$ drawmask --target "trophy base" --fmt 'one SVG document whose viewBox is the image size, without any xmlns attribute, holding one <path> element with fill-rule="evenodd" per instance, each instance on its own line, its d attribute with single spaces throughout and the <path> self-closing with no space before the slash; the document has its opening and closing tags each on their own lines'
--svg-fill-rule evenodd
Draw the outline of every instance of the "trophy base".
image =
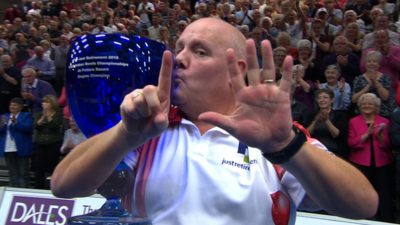
<svg viewBox="0 0 400 225">
<path fill-rule="evenodd" d="M 99 215 L 98 211 L 94 211 L 94 212 L 84 215 L 77 216 L 69 218 L 67 224 L 70 225 L 124 225 L 152 225 L 151 220 L 135 216 L 130 215 L 128 216 L 117 217 L 109 216 L 105 216 Z"/>
</svg>

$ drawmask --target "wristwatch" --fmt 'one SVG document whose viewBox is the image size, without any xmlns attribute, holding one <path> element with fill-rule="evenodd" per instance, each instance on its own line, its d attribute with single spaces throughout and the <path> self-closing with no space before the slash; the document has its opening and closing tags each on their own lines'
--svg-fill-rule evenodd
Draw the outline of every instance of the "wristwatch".
<svg viewBox="0 0 400 225">
<path fill-rule="evenodd" d="M 298 127 L 293 124 L 292 128 L 295 132 L 296 134 L 293 140 L 285 148 L 278 152 L 272 153 L 262 153 L 262 154 L 267 160 L 273 164 L 281 164 L 286 162 L 290 160 L 301 148 L 307 140 L 307 138 L 303 131 L 301 131 Z"/>
</svg>

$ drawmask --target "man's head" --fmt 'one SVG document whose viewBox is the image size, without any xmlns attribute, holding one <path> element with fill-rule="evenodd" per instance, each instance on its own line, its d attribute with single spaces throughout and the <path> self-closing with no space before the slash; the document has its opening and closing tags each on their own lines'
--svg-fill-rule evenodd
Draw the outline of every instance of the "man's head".
<svg viewBox="0 0 400 225">
<path fill-rule="evenodd" d="M 33 84 L 36 78 L 36 71 L 31 68 L 27 68 L 22 71 L 23 78 L 26 84 L 31 85 Z"/>
<path fill-rule="evenodd" d="M 324 0 L 324 7 L 328 9 L 335 7 L 334 6 L 334 0 Z"/>
<path fill-rule="evenodd" d="M 202 2 L 202 3 L 199 4 L 198 8 L 199 14 L 201 14 L 207 10 L 207 5 L 206 4 Z"/>
<path fill-rule="evenodd" d="M 345 23 L 348 24 L 354 22 L 356 22 L 356 16 L 357 16 L 355 11 L 351 10 L 347 10 L 344 15 Z"/>
<path fill-rule="evenodd" d="M 22 23 L 22 19 L 17 17 L 18 18 L 15 18 L 13 23 L 15 27 L 16 26 L 18 29 L 20 27 Z"/>
<path fill-rule="evenodd" d="M 160 22 L 160 18 L 159 14 L 154 14 L 152 17 L 152 22 L 153 26 L 158 26 Z"/>
<path fill-rule="evenodd" d="M 236 19 L 237 21 L 236 16 L 235 14 L 230 14 L 228 17 L 228 21 L 231 25 L 236 26 Z"/>
<path fill-rule="evenodd" d="M 388 44 L 390 40 L 390 38 L 388 30 L 381 29 L 376 32 L 374 37 L 375 47 L 379 48 L 383 48 L 385 44 Z"/>
<path fill-rule="evenodd" d="M 311 28 L 317 37 L 319 37 L 320 33 L 321 34 L 323 27 L 323 23 L 325 23 L 321 20 L 317 19 L 313 21 L 311 27 Z"/>
<path fill-rule="evenodd" d="M 40 46 L 36 46 L 34 49 L 34 51 L 36 55 L 36 56 L 38 59 L 42 59 L 44 52 L 43 48 Z"/>
<path fill-rule="evenodd" d="M 58 22 L 52 21 L 51 20 L 50 25 L 51 30 L 57 30 L 58 28 L 58 24 L 56 23 Z"/>
<path fill-rule="evenodd" d="M 60 20 L 67 20 L 67 12 L 63 11 L 61 11 L 60 14 Z"/>
<path fill-rule="evenodd" d="M 378 16 L 375 22 L 375 26 L 377 30 L 382 29 L 387 29 L 389 25 L 389 19 L 387 15 L 383 14 L 382 14 Z"/>
<path fill-rule="evenodd" d="M 297 19 L 297 13 L 293 10 L 292 9 L 289 13 L 288 17 L 287 18 L 287 22 L 288 20 L 289 24 L 294 24 Z"/>
<path fill-rule="evenodd" d="M 249 37 L 249 27 L 247 25 L 243 25 L 239 27 L 241 28 L 239 29 L 240 31 L 247 40 Z"/>
<path fill-rule="evenodd" d="M 61 35 L 60 38 L 60 46 L 67 46 L 69 42 L 69 40 L 68 36 L 64 35 Z"/>
<path fill-rule="evenodd" d="M 383 13 L 382 9 L 378 8 L 375 8 L 371 10 L 370 15 L 371 19 L 375 22 L 378 16 L 383 14 Z"/>
<path fill-rule="evenodd" d="M 319 19 L 323 21 L 326 21 L 327 17 L 326 19 L 327 15 L 327 11 L 326 8 L 320 8 L 319 10 L 318 8 L 316 15 L 316 19 Z"/>
<path fill-rule="evenodd" d="M 75 132 L 80 132 L 80 131 L 76 125 L 72 117 L 70 117 L 69 122 L 70 128 Z"/>
<path fill-rule="evenodd" d="M 84 9 L 86 13 L 89 13 L 91 10 L 91 5 L 88 3 L 87 3 L 84 5 Z"/>
<path fill-rule="evenodd" d="M 346 54 L 348 47 L 348 41 L 346 37 L 342 36 L 337 36 L 339 37 L 336 37 L 333 43 L 336 55 L 342 55 Z"/>
<path fill-rule="evenodd" d="M 104 26 L 104 18 L 102 17 L 96 17 L 96 25 L 101 28 Z"/>
<path fill-rule="evenodd" d="M 185 28 L 186 28 L 188 24 L 185 22 L 187 21 L 181 20 L 178 22 L 178 29 L 181 31 L 185 30 Z"/>
<path fill-rule="evenodd" d="M 166 13 L 168 8 L 167 7 L 165 3 L 163 2 L 161 2 L 159 6 L 160 8 L 161 13 L 165 14 Z"/>
<path fill-rule="evenodd" d="M 177 52 L 176 61 L 178 68 L 174 76 L 174 84 L 172 92 L 172 101 L 184 112 L 196 114 L 206 111 L 215 111 L 228 114 L 235 108 L 235 103 L 233 93 L 231 88 L 228 67 L 225 60 L 226 56 L 226 51 L 230 48 L 234 49 L 238 59 L 238 64 L 244 76 L 246 65 L 243 59 L 245 58 L 245 39 L 241 33 L 234 27 L 229 25 L 224 21 L 212 18 L 203 18 L 189 25 L 181 35 L 176 44 L 176 50 Z M 208 25 L 213 23 L 213 27 Z"/>
<path fill-rule="evenodd" d="M 2 55 L 1 58 L 2 67 L 5 69 L 9 69 L 11 67 L 13 62 L 11 57 L 8 55 Z"/>
<path fill-rule="evenodd" d="M 129 21 L 129 29 L 131 30 L 135 30 L 136 26 L 136 22 L 134 20 L 130 20 L 132 21 Z"/>
<path fill-rule="evenodd" d="M 261 41 L 262 37 L 262 29 L 258 27 L 255 27 L 252 31 L 252 37 L 256 43 L 259 43 Z"/>
<path fill-rule="evenodd" d="M 179 4 L 183 10 L 184 9 L 186 8 L 186 0 L 179 0 Z"/>
<path fill-rule="evenodd" d="M 174 5 L 173 9 L 179 14 L 181 10 L 181 6 L 178 4 L 174 4 Z"/>
<path fill-rule="evenodd" d="M 90 29 L 90 27 L 88 23 L 84 23 L 82 26 L 82 30 L 85 32 L 89 31 Z"/>
<path fill-rule="evenodd" d="M 140 31 L 140 35 L 138 35 L 142 38 L 148 38 L 149 36 L 149 31 L 146 29 L 141 29 Z"/>
<path fill-rule="evenodd" d="M 26 20 L 27 22 L 31 22 L 32 20 L 32 15 L 31 14 L 27 14 L 26 16 Z"/>
<path fill-rule="evenodd" d="M 10 112 L 15 115 L 19 113 L 23 108 L 24 106 L 24 101 L 20 98 L 14 98 L 10 101 L 9 110 Z"/>
</svg>

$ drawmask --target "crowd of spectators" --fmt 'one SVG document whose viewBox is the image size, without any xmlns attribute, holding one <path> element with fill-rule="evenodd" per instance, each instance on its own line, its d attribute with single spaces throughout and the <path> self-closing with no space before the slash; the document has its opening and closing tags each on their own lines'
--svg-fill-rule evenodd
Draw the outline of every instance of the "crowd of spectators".
<svg viewBox="0 0 400 225">
<path fill-rule="evenodd" d="M 261 41 L 269 40 L 274 49 L 273 53 L 277 82 L 281 77 L 285 56 L 291 56 L 294 62 L 291 98 L 293 120 L 305 127 L 312 136 L 320 141 L 337 156 L 349 161 L 365 174 L 379 194 L 381 203 L 375 219 L 395 223 L 395 206 L 391 202 L 396 199 L 396 178 L 399 193 L 400 171 L 400 126 L 400 87 L 399 83 L 400 61 L 400 27 L 399 6 L 385 0 L 317 0 L 255 0 L 217 1 L 201 0 L 194 2 L 183 0 L 140 0 L 135 1 L 119 0 L 95 0 L 86 3 L 55 0 L 47 3 L 23 1 L 6 10 L 3 23 L 0 27 L 0 108 L 1 122 L 0 157 L 5 156 L 10 173 L 10 186 L 29 187 L 27 179 L 29 157 L 34 162 L 35 174 L 35 188 L 44 188 L 45 174 L 50 175 L 60 159 L 60 155 L 66 154 L 85 139 L 70 116 L 63 86 L 68 49 L 71 43 L 79 36 L 99 33 L 134 35 L 160 42 L 166 45 L 177 55 L 175 43 L 187 26 L 197 20 L 206 17 L 214 17 L 226 21 L 227 25 L 236 27 L 247 39 L 252 38 L 255 42 L 259 64 L 262 70 Z M 33 141 L 27 140 L 33 135 Z"/>
</svg>

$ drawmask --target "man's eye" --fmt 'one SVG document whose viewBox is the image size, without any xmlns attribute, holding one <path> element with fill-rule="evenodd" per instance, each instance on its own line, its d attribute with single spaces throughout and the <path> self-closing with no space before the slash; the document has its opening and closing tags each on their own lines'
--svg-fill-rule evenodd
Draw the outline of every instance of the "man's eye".
<svg viewBox="0 0 400 225">
<path fill-rule="evenodd" d="M 206 52 L 202 50 L 199 50 L 198 49 L 197 54 L 202 55 L 206 55 Z"/>
</svg>

